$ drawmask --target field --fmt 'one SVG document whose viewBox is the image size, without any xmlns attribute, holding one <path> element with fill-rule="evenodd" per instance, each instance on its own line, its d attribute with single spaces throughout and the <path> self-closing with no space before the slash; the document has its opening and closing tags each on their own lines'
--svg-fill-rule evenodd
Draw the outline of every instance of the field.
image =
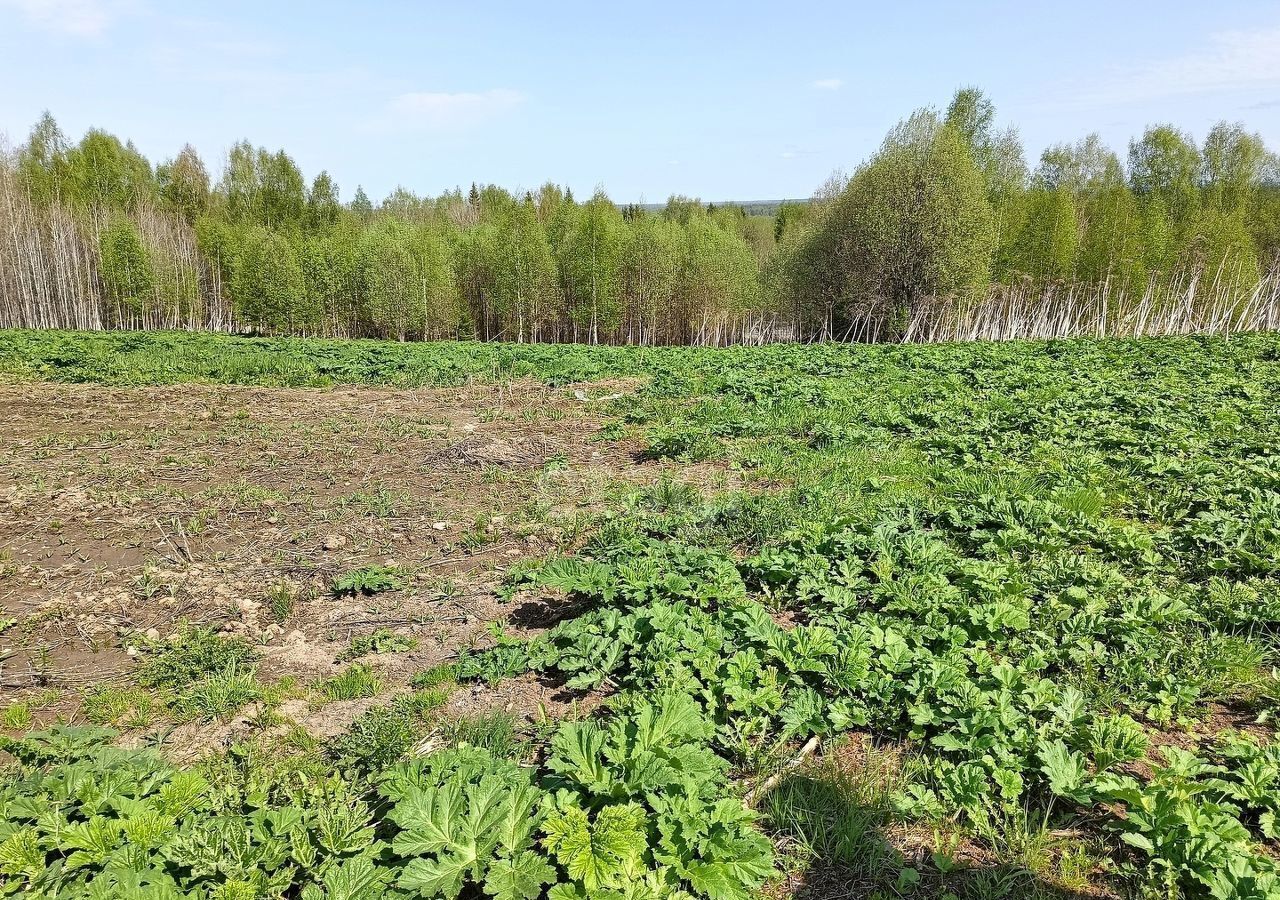
<svg viewBox="0 0 1280 900">
<path fill-rule="evenodd" d="M 1165 897 L 1280 898 L 1280 335 L 920 346 L 795 345 L 711 350 L 234 338 L 212 335 L 0 331 L 0 696 L 8 777 L 0 785 L 0 896 L 353 900 L 387 897 L 600 898 L 879 898 Z"/>
</svg>

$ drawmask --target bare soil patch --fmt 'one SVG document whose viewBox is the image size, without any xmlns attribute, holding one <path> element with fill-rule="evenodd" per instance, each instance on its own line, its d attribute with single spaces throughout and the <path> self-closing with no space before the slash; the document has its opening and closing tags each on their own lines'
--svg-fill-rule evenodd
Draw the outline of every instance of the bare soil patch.
<svg viewBox="0 0 1280 900">
<path fill-rule="evenodd" d="M 258 645 L 262 679 L 293 678 L 305 685 L 342 670 L 351 639 L 383 628 L 417 641 L 415 650 L 366 656 L 390 694 L 405 689 L 412 675 L 491 639 L 490 624 L 505 622 L 520 605 L 502 603 L 496 590 L 510 564 L 573 547 L 581 529 L 626 485 L 659 479 L 667 464 L 637 461 L 635 442 L 601 440 L 602 403 L 592 398 L 634 391 L 634 381 L 551 388 L 535 382 L 445 389 L 276 389 L 189 385 L 129 389 L 47 384 L 0 385 L 0 625 L 0 709 L 17 700 L 32 706 L 35 721 L 80 720 L 83 692 L 97 684 L 126 682 L 148 640 L 164 640 L 187 622 L 208 625 Z M 477 707 L 500 706 L 527 715 L 561 711 L 576 701 L 533 679 L 518 679 L 498 692 L 485 687 L 456 701 Z M 402 589 L 368 596 L 333 596 L 333 579 L 367 565 L 393 567 L 404 575 Z M 369 704 L 356 702 L 314 718 L 318 737 L 338 731 Z M 507 630 L 523 635 L 539 630 L 541 622 L 518 620 Z M 216 739 L 205 727 L 184 737 L 197 743 Z"/>
</svg>

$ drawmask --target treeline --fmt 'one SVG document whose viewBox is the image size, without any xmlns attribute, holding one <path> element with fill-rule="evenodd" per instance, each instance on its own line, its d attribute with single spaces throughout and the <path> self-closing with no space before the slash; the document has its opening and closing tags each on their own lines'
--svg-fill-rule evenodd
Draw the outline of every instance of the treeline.
<svg viewBox="0 0 1280 900">
<path fill-rule="evenodd" d="M 696 201 L 674 197 L 659 214 L 616 206 L 600 191 L 583 203 L 552 183 L 519 197 L 492 185 L 425 199 L 399 189 L 375 207 L 361 189 L 344 205 L 332 179 L 322 171 L 308 184 L 290 156 L 241 143 L 233 147 L 215 183 L 191 146 L 155 169 L 131 145 L 96 129 L 71 146 L 48 115 L 0 171 L 0 214 L 6 222 L 0 242 L 0 324 L 29 326 L 247 329 L 302 334 L 424 339 L 456 336 L 507 340 L 654 343 L 714 343 L 741 341 L 779 325 L 761 300 L 758 273 L 774 247 L 773 223 L 731 208 L 707 209 Z"/>
<path fill-rule="evenodd" d="M 1259 137 L 1237 125 L 1219 124 L 1198 144 L 1171 126 L 1155 126 L 1131 144 L 1125 161 L 1094 137 L 1048 149 L 1032 170 L 1014 129 L 996 129 L 994 107 L 978 90 L 964 89 L 944 112 L 921 110 L 902 123 L 851 177 L 834 176 L 809 203 L 783 203 L 772 217 L 675 196 L 661 209 L 616 205 L 601 191 L 582 202 L 552 183 L 518 195 L 490 184 L 426 199 L 400 188 L 376 206 L 359 187 L 346 203 L 325 171 L 308 181 L 288 154 L 237 143 L 214 178 L 190 145 L 158 167 L 113 135 L 93 129 L 71 145 L 48 114 L 0 165 L 0 326 L 98 328 L 181 328 L 422 339 L 447 337 L 604 343 L 714 343 L 820 338 L 889 340 L 1280 327 L 1280 166 Z"/>
<path fill-rule="evenodd" d="M 849 178 L 835 178 L 810 207 L 793 211 L 799 226 L 784 235 L 778 282 L 804 333 L 870 339 L 911 337 L 914 330 L 945 338 L 1057 333 L 1116 333 L 1206 329 L 1228 319 L 1228 325 L 1279 324 L 1276 267 L 1280 259 L 1280 166 L 1259 137 L 1238 125 L 1219 123 L 1198 147 L 1189 136 L 1169 125 L 1153 126 L 1130 144 L 1126 163 L 1094 135 L 1045 150 L 1036 169 L 1029 170 L 1016 130 L 995 128 L 995 109 L 979 90 L 962 89 L 944 112 L 920 110 L 889 133 L 879 151 Z"/>
</svg>

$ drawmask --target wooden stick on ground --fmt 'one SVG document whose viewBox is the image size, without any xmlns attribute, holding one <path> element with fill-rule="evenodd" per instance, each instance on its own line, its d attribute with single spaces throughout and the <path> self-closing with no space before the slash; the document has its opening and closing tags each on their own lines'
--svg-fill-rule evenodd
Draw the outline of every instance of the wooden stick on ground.
<svg viewBox="0 0 1280 900">
<path fill-rule="evenodd" d="M 799 766 L 804 760 L 816 750 L 820 743 L 819 737 L 815 735 L 802 747 L 798 754 L 777 772 L 766 779 L 746 794 L 743 799 L 744 807 L 753 808 L 763 796 L 772 790 L 781 779 L 783 775 Z"/>
</svg>

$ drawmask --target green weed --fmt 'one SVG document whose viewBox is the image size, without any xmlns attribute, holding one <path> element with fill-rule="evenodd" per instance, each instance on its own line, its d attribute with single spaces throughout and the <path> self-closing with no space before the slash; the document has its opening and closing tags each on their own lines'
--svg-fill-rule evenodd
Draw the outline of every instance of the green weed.
<svg viewBox="0 0 1280 900">
<path fill-rule="evenodd" d="M 339 674 L 321 682 L 319 686 L 323 694 L 331 700 L 351 700 L 375 696 L 382 689 L 382 681 L 372 669 L 364 665 L 356 664 L 347 668 Z"/>
<path fill-rule="evenodd" d="M 413 650 L 418 646 L 418 640 L 412 637 L 398 634 L 390 629 L 380 628 L 369 634 L 352 637 L 348 648 L 341 657 L 346 660 L 354 660 L 370 654 L 395 653 Z"/>
<path fill-rule="evenodd" d="M 400 589 L 404 586 L 404 580 L 399 570 L 381 566 L 371 566 L 353 570 L 335 581 L 333 585 L 333 594 L 338 595 L 370 595 Z"/>
<path fill-rule="evenodd" d="M 238 667 L 242 669 L 256 658 L 255 651 L 243 640 L 221 636 L 211 629 L 199 626 L 186 626 L 170 640 L 156 647 L 148 658 L 137 670 L 136 680 L 143 687 L 180 690 L 192 682 L 212 674 L 219 674 Z"/>
</svg>

